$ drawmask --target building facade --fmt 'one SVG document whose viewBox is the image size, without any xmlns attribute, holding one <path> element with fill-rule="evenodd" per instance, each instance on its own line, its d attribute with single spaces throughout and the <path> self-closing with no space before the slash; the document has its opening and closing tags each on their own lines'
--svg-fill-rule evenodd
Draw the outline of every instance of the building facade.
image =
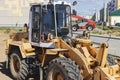
<svg viewBox="0 0 120 80">
<path fill-rule="evenodd" d="M 115 11 L 119 9 L 120 9 L 120 0 L 111 0 L 111 1 L 107 3 L 107 11 L 110 13 Z"/>
<path fill-rule="evenodd" d="M 111 19 L 114 19 L 110 17 L 110 14 L 114 12 L 115 12 L 115 11 L 120 9 L 120 0 L 111 0 L 110 2 L 106 3 L 104 3 L 104 7 L 102 9 L 101 8 L 99 12 L 100 14 L 99 13 L 100 19 L 99 17 L 97 21 L 99 21 L 101 23 L 105 22 L 108 27 L 111 23 L 111 20 L 113 25 L 113 20 Z M 97 13 L 96 12 L 96 14 L 97 14 Z M 96 16 L 97 18 L 97 15 Z"/>
<path fill-rule="evenodd" d="M 120 0 L 117 0 L 117 10 L 120 9 Z"/>
<path fill-rule="evenodd" d="M 110 22 L 110 26 L 114 26 L 116 23 L 120 23 L 120 9 L 118 10 L 117 10 L 113 12 L 110 14 L 110 18 L 108 19 L 110 19 L 109 24 Z"/>
<path fill-rule="evenodd" d="M 104 9 L 103 7 L 100 11 L 100 21 L 103 22 L 104 20 Z"/>
<path fill-rule="evenodd" d="M 118 12 L 116 11 L 120 9 L 120 0 L 111 0 L 107 5 L 107 11 L 106 15 L 107 13 L 106 18 L 107 16 L 106 21 L 108 22 L 109 26 L 113 25 L 112 26 L 116 24 L 116 23 L 120 21 L 120 16 L 115 16 L 117 15 L 112 16 L 109 14 L 113 13 Z"/>
<path fill-rule="evenodd" d="M 17 26 L 15 25 L 19 26 L 23 26 L 25 24 L 23 23 L 28 23 L 29 21 L 29 15 L 30 3 L 37 3 L 37 2 L 41 3 L 39 2 L 44 0 L 0 0 L 0 26 Z"/>
<path fill-rule="evenodd" d="M 111 1 L 107 3 L 107 9 L 109 13 L 113 12 L 113 11 L 117 10 L 117 0 L 111 0 Z"/>
</svg>

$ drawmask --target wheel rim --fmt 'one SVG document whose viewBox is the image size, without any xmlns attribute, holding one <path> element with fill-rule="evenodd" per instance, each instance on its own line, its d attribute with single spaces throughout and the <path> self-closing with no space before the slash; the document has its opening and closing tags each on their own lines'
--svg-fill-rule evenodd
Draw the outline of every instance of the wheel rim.
<svg viewBox="0 0 120 80">
<path fill-rule="evenodd" d="M 76 27 L 71 28 L 75 31 L 76 29 Z"/>
<path fill-rule="evenodd" d="M 19 56 L 14 55 L 13 58 L 13 66 L 16 72 L 19 72 L 20 70 L 20 61 L 18 57 Z"/>
<path fill-rule="evenodd" d="M 90 31 L 93 29 L 90 25 L 88 28 L 89 32 Z"/>
<path fill-rule="evenodd" d="M 50 72 L 49 80 L 65 80 L 63 74 L 59 71 L 61 70 L 55 69 Z"/>
<path fill-rule="evenodd" d="M 61 76 L 63 75 L 59 73 L 57 74 L 55 79 L 58 80 L 64 80 L 63 76 Z"/>
</svg>

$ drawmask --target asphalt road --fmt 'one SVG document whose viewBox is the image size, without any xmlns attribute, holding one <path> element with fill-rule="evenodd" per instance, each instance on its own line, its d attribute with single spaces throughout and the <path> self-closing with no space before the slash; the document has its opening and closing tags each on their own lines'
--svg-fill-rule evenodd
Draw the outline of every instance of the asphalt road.
<svg viewBox="0 0 120 80">
<path fill-rule="evenodd" d="M 120 56 L 120 40 L 116 39 L 111 39 L 108 41 L 109 47 L 109 54 L 114 54 L 112 55 Z M 91 36 L 91 38 L 94 42 L 101 43 L 105 42 L 109 39 L 107 38 L 95 37 Z"/>
</svg>

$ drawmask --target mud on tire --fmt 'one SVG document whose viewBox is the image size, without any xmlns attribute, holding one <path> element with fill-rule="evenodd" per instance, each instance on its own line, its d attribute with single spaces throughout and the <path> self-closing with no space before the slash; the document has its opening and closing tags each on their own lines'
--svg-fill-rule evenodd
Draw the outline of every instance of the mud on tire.
<svg viewBox="0 0 120 80">
<path fill-rule="evenodd" d="M 28 78 L 28 73 L 29 75 L 28 69 L 28 65 L 27 65 L 25 60 L 23 59 L 22 61 L 20 54 L 19 56 L 19 51 L 14 51 L 11 55 L 10 53 L 9 62 L 9 69 L 11 73 L 12 77 L 13 75 L 14 80 L 27 80 Z"/>
<path fill-rule="evenodd" d="M 83 80 L 81 76 L 81 75 L 80 71 L 77 66 L 71 59 L 65 58 L 57 58 L 53 60 L 49 63 L 49 64 L 48 68 L 46 72 L 47 76 L 46 74 L 47 79 L 45 80 Z"/>
</svg>

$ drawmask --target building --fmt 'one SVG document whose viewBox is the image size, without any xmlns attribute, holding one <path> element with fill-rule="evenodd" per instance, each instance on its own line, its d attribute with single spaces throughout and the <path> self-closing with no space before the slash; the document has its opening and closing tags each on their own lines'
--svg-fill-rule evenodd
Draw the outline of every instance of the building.
<svg viewBox="0 0 120 80">
<path fill-rule="evenodd" d="M 117 10 L 111 13 L 110 16 L 110 26 L 114 26 L 116 23 L 120 23 L 120 9 L 118 10 Z"/>
<path fill-rule="evenodd" d="M 107 3 L 107 9 L 109 13 L 114 12 L 116 9 L 117 11 L 117 0 L 111 0 L 111 1 Z"/>
<path fill-rule="evenodd" d="M 115 11 L 119 9 L 120 9 L 120 0 L 111 0 L 111 1 L 107 3 L 107 12 L 110 13 Z"/>
<path fill-rule="evenodd" d="M 107 5 L 107 11 L 106 15 L 107 13 L 106 18 L 107 16 L 106 21 L 107 21 L 109 26 L 114 25 L 116 25 L 114 24 L 120 20 L 120 18 L 119 20 L 120 16 L 119 18 L 118 15 L 116 17 L 116 13 L 119 14 L 117 12 L 119 11 L 120 7 L 120 0 L 111 0 Z M 114 14 L 114 15 L 113 16 L 113 14 Z"/>
<path fill-rule="evenodd" d="M 120 9 L 120 0 L 117 0 L 117 10 Z"/>
<path fill-rule="evenodd" d="M 29 15 L 30 3 L 34 3 L 37 2 L 35 3 L 39 2 L 40 4 L 40 1 L 48 1 L 46 0 L 0 0 L 0 26 L 22 26 L 25 24 L 23 23 L 28 23 L 29 19 Z"/>
<path fill-rule="evenodd" d="M 96 20 L 101 23 L 105 22 L 108 27 L 110 25 L 110 21 L 112 18 L 110 18 L 110 15 L 111 13 L 117 10 L 120 9 L 120 0 L 111 0 L 110 2 L 107 3 L 104 3 L 104 7 L 102 9 L 100 9 L 98 16 L 100 17 Z M 96 18 L 97 18 L 97 15 L 96 15 Z M 97 14 L 97 13 L 96 14 Z"/>
<path fill-rule="evenodd" d="M 100 11 L 100 20 L 98 21 L 104 22 L 104 9 L 103 7 Z"/>
<path fill-rule="evenodd" d="M 120 9 L 120 0 L 111 0 L 111 1 L 107 3 L 106 16 L 106 23 L 107 21 L 108 25 L 111 25 L 111 21 L 110 23 L 111 19 L 114 19 L 110 17 L 110 14 L 114 12 L 119 9 Z"/>
</svg>

